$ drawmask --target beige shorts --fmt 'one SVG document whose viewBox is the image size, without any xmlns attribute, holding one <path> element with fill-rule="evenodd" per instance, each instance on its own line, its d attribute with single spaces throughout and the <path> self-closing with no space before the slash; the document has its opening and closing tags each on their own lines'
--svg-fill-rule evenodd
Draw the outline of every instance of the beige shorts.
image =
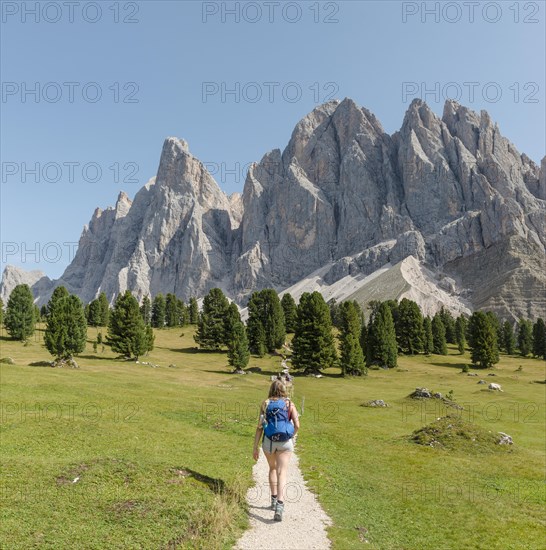
<svg viewBox="0 0 546 550">
<path fill-rule="evenodd" d="M 279 442 L 272 441 L 264 435 L 262 446 L 263 451 L 268 454 L 278 452 L 290 451 L 294 451 L 294 443 L 293 438 L 286 441 L 277 441 Z"/>
</svg>

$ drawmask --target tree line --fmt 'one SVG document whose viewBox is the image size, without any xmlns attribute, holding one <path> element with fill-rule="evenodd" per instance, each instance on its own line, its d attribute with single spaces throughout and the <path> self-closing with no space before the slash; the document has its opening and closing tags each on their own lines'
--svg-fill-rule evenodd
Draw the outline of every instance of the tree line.
<svg viewBox="0 0 546 550">
<path fill-rule="evenodd" d="M 146 295 L 140 304 L 130 291 L 118 295 L 112 308 L 104 292 L 84 306 L 79 298 L 60 286 L 55 289 L 47 305 L 38 310 L 28 285 L 17 285 L 10 295 L 6 310 L 0 300 L 0 322 L 14 339 L 25 340 L 32 335 L 37 321 L 46 321 L 44 342 L 51 354 L 60 358 L 71 357 L 84 349 L 87 336 L 87 326 L 107 327 L 106 343 L 112 350 L 125 356 L 137 358 L 153 349 L 154 329 L 197 324 L 195 340 L 202 350 L 219 350 L 227 347 L 229 364 L 237 370 L 248 366 L 250 355 L 263 356 L 267 353 L 273 353 L 284 345 L 287 333 L 292 333 L 293 368 L 313 372 L 330 367 L 339 367 L 343 375 L 363 375 L 371 367 L 395 368 L 399 354 L 447 354 L 447 343 L 456 345 L 462 355 L 469 346 L 472 364 L 486 368 L 498 362 L 500 352 L 546 358 L 546 325 L 541 317 L 533 323 L 522 318 L 515 328 L 507 319 L 503 322 L 492 312 L 475 311 L 470 317 L 461 315 L 456 318 L 444 307 L 432 317 L 424 316 L 417 302 L 407 299 L 370 302 L 367 307 L 368 319 L 357 301 L 326 302 L 319 292 L 303 293 L 298 304 L 288 292 L 281 299 L 274 289 L 266 289 L 252 293 L 248 303 L 248 321 L 243 323 L 237 305 L 230 302 L 220 288 L 211 289 L 204 298 L 201 312 L 195 298 L 191 298 L 187 305 L 173 294 L 157 294 L 152 300 Z"/>
</svg>

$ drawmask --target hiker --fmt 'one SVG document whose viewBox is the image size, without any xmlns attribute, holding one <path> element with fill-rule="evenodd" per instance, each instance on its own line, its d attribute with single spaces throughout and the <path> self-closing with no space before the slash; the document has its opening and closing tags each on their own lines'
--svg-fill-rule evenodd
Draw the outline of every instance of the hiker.
<svg viewBox="0 0 546 550">
<path fill-rule="evenodd" d="M 253 455 L 255 461 L 259 459 L 259 443 L 263 433 L 262 449 L 269 464 L 269 481 L 271 493 L 271 510 L 275 510 L 274 520 L 282 521 L 287 473 L 287 469 L 294 446 L 294 440 L 300 427 L 298 413 L 296 407 L 287 397 L 287 389 L 281 380 L 274 380 L 270 387 L 268 399 L 263 402 L 260 411 L 260 417 L 255 436 Z"/>
</svg>

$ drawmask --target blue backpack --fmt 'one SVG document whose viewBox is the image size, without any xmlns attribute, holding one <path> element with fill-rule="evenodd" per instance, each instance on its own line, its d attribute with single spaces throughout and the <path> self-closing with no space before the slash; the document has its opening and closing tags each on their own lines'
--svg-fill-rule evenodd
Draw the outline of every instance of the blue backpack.
<svg viewBox="0 0 546 550">
<path fill-rule="evenodd" d="M 272 441 L 286 441 L 292 438 L 294 434 L 294 426 L 289 419 L 290 402 L 288 399 L 280 398 L 281 399 L 269 400 L 266 408 L 264 434 Z"/>
</svg>

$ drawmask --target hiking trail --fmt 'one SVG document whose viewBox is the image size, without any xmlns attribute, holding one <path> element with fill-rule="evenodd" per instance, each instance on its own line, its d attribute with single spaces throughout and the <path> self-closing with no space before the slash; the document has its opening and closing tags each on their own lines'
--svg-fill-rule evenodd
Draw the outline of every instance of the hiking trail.
<svg viewBox="0 0 546 550">
<path fill-rule="evenodd" d="M 269 509 L 270 503 L 270 493 L 268 479 L 268 464 L 263 453 L 260 449 L 260 456 L 253 468 L 253 476 L 256 484 L 248 490 L 246 497 L 249 508 L 250 527 L 234 546 L 234 550 L 326 550 L 332 547 L 326 533 L 326 527 L 332 524 L 331 520 L 321 507 L 313 493 L 307 488 L 298 464 L 298 456 L 292 452 L 288 472 L 283 520 L 279 522 L 273 520 L 274 512 Z"/>
</svg>

